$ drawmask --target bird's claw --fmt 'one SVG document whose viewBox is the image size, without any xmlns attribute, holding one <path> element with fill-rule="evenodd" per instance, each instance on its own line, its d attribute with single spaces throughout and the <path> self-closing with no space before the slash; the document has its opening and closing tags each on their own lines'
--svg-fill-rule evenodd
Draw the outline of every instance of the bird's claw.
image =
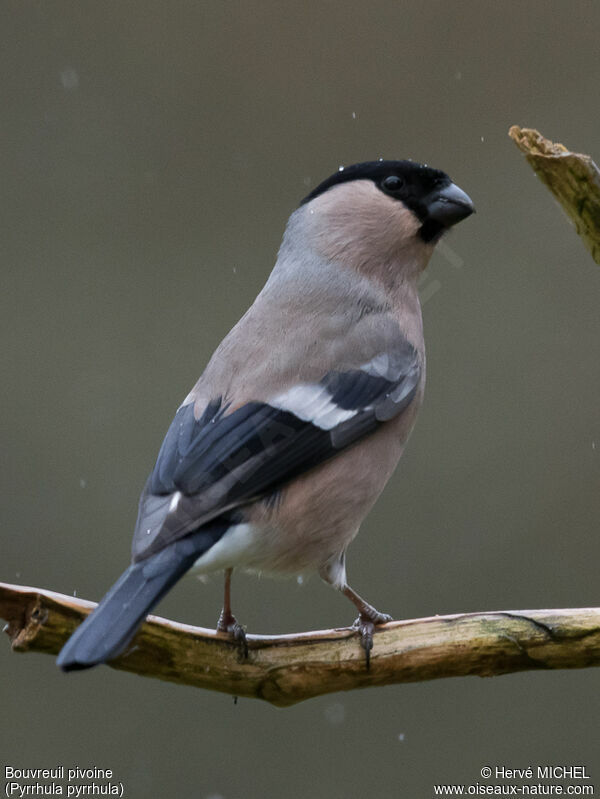
<svg viewBox="0 0 600 799">
<path fill-rule="evenodd" d="M 233 615 L 226 616 L 222 612 L 216 627 L 217 631 L 227 633 L 234 643 L 236 643 L 239 651 L 240 659 L 244 660 L 248 660 L 248 647 L 245 629 L 241 624 L 239 624 Z"/>
<path fill-rule="evenodd" d="M 354 623 L 353 628 L 357 630 L 359 634 L 361 646 L 365 652 L 365 658 L 367 671 L 370 667 L 371 653 L 373 646 L 373 634 L 376 626 L 392 621 L 392 617 L 388 614 L 381 613 L 372 608 L 372 612 L 361 613 Z"/>
</svg>

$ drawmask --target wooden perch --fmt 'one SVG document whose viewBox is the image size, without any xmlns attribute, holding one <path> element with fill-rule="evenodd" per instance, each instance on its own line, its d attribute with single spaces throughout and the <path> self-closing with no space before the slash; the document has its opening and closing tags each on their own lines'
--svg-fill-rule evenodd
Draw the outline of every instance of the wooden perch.
<svg viewBox="0 0 600 799">
<path fill-rule="evenodd" d="M 318 695 L 363 687 L 468 675 L 490 676 L 530 669 L 580 668 L 600 665 L 600 608 L 554 610 L 508 611 L 451 615 L 388 623 L 377 631 L 369 671 L 355 631 L 348 628 L 279 636 L 248 636 L 249 659 L 240 659 L 238 648 L 224 634 L 151 616 L 137 635 L 127 653 L 110 663 L 112 667 L 177 683 L 216 690 L 238 696 L 260 698 L 279 706 L 287 706 Z M 94 603 L 45 590 L 0 583 L 0 616 L 9 622 L 5 627 L 15 651 L 36 651 L 56 654 L 79 623 L 95 607 Z"/>
<path fill-rule="evenodd" d="M 535 129 L 521 128 L 515 125 L 510 128 L 509 135 L 526 157 L 536 174 L 545 184 L 559 201 L 575 225 L 576 230 L 583 240 L 596 262 L 600 264 L 600 171 L 590 156 L 571 152 L 560 143 L 554 143 L 546 139 Z"/>
</svg>

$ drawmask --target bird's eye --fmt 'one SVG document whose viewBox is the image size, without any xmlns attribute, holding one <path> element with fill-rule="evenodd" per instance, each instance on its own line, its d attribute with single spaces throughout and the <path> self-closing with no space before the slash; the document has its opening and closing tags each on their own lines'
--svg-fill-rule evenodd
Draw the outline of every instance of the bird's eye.
<svg viewBox="0 0 600 799">
<path fill-rule="evenodd" d="M 392 175 L 385 178 L 382 185 L 383 185 L 384 189 L 390 192 L 396 192 L 400 190 L 404 185 L 403 179 L 395 175 Z"/>
</svg>

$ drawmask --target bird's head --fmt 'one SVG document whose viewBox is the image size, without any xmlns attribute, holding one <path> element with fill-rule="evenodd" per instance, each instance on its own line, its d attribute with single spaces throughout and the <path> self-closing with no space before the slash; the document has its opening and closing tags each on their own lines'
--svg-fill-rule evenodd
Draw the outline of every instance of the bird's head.
<svg viewBox="0 0 600 799">
<path fill-rule="evenodd" d="M 383 263 L 388 271 L 398 264 L 407 271 L 418 273 L 426 266 L 435 245 L 447 230 L 474 212 L 472 201 L 444 172 L 412 161 L 379 160 L 361 163 L 342 168 L 317 186 L 302 202 L 295 216 L 303 227 L 311 246 L 325 259 L 344 262 L 364 273 L 379 270 Z"/>
</svg>

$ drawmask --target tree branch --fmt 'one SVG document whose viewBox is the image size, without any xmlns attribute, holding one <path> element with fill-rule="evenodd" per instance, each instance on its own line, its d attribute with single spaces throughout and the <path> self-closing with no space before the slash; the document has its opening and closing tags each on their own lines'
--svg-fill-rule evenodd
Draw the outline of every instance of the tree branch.
<svg viewBox="0 0 600 799">
<path fill-rule="evenodd" d="M 348 628 L 279 636 L 248 636 L 249 660 L 240 660 L 238 647 L 223 634 L 151 616 L 137 635 L 127 653 L 108 665 L 145 676 L 247 697 L 260 698 L 279 706 L 287 706 L 318 695 L 363 687 L 468 675 L 490 676 L 531 669 L 579 668 L 600 665 L 600 608 L 490 612 L 441 616 L 388 623 L 376 632 L 370 671 L 365 668 L 365 659 L 355 631 Z M 15 652 L 34 651 L 56 654 L 79 623 L 95 607 L 95 603 L 40 589 L 0 583 L 0 616 L 9 622 L 5 627 Z"/>
<path fill-rule="evenodd" d="M 554 143 L 546 139 L 535 129 L 521 128 L 515 125 L 510 128 L 509 135 L 526 157 L 536 174 L 545 184 L 559 201 L 575 225 L 576 230 L 583 240 L 596 262 L 600 264 L 600 171 L 590 156 L 570 152 L 561 143 Z"/>
</svg>

